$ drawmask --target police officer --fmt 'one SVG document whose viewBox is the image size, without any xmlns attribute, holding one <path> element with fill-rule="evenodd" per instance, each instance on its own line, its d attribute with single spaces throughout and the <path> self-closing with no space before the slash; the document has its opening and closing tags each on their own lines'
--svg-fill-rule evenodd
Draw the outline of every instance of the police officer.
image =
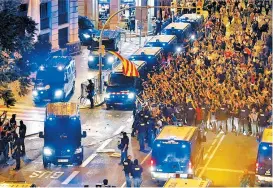
<svg viewBox="0 0 273 188">
<path fill-rule="evenodd" d="M 147 122 L 147 135 L 148 145 L 151 149 L 154 140 L 155 138 L 155 130 L 156 122 L 154 118 L 152 117 L 150 117 Z"/>
<path fill-rule="evenodd" d="M 9 140 L 7 136 L 6 137 L 6 132 L 2 131 L 1 134 L 0 143 L 1 141 L 0 146 L 1 144 L 0 152 L 3 152 L 4 159 L 5 163 L 8 161 L 9 157 L 8 155 L 9 151 Z"/>
<path fill-rule="evenodd" d="M 203 123 L 202 121 L 204 127 L 206 128 L 204 129 L 208 129 L 209 127 L 209 121 L 208 123 L 209 117 L 210 105 L 208 100 L 206 100 L 206 101 L 202 103 L 201 107 L 202 111 L 202 119 Z"/>
<path fill-rule="evenodd" d="M 145 150 L 145 140 L 147 127 L 146 122 L 144 117 L 141 117 L 141 118 L 137 126 L 137 130 L 136 131 L 138 135 L 138 139 L 140 148 L 139 152 L 140 151 L 144 152 Z"/>
<path fill-rule="evenodd" d="M 227 116 L 228 114 L 228 110 L 227 106 L 225 102 L 224 101 L 222 105 L 221 103 L 221 106 L 217 108 L 216 113 L 216 118 L 217 122 L 216 126 L 217 124 L 216 132 L 220 130 L 220 126 L 221 127 L 221 131 L 223 131 L 226 135 L 227 130 L 226 132 L 227 128 L 226 130 L 228 116 Z"/>
<path fill-rule="evenodd" d="M 16 167 L 12 170 L 20 170 L 20 165 L 21 149 L 21 142 L 18 136 L 19 135 L 15 133 L 14 136 L 14 141 L 15 139 L 13 146 L 14 151 L 13 156 L 16 161 Z"/>
<path fill-rule="evenodd" d="M 129 139 L 126 132 L 121 133 L 123 134 L 123 139 L 122 137 L 120 145 L 121 155 L 121 160 L 119 164 L 120 165 L 122 165 L 124 160 L 128 159 L 127 158 L 128 150 L 129 143 Z"/>
<path fill-rule="evenodd" d="M 87 87 L 88 97 L 90 101 L 90 107 L 93 108 L 94 108 L 94 98 L 93 100 L 94 94 L 94 84 L 90 78 L 88 81 L 89 83 Z"/>
<path fill-rule="evenodd" d="M 194 107 L 192 103 L 192 101 L 190 101 L 187 103 L 186 110 L 186 124 L 189 126 L 193 126 L 195 125 L 194 121 L 195 119 L 195 115 L 196 113 Z"/>
<path fill-rule="evenodd" d="M 132 175 L 132 165 L 131 156 L 129 155 L 127 159 L 123 162 L 123 166 L 124 168 L 123 170 L 125 174 L 126 183 L 126 187 L 131 187 L 131 182 L 130 175 Z"/>
<path fill-rule="evenodd" d="M 238 135 L 243 127 L 243 134 L 246 135 L 248 134 L 249 127 L 248 126 L 249 121 L 248 119 L 250 112 L 249 108 L 248 107 L 245 103 L 244 100 L 241 105 L 241 107 L 239 111 L 239 124 L 238 133 L 237 131 Z"/>
<path fill-rule="evenodd" d="M 27 129 L 25 124 L 24 124 L 22 120 L 20 121 L 19 134 L 21 142 L 22 151 L 22 155 L 25 155 L 25 146 L 24 141 L 26 133 L 26 129 Z"/>
<path fill-rule="evenodd" d="M 136 134 L 137 127 L 141 118 L 144 118 L 144 114 L 143 110 L 141 110 L 137 113 L 136 113 L 133 124 L 132 125 L 132 130 L 133 128 L 131 135 L 133 137 L 135 137 L 135 132 Z"/>
<path fill-rule="evenodd" d="M 138 164 L 138 160 L 136 158 L 134 161 L 132 172 L 133 177 L 134 181 L 134 187 L 140 187 L 142 180 L 141 176 L 143 171 L 143 167 L 142 169 L 141 165 Z"/>
<path fill-rule="evenodd" d="M 263 131 L 267 125 L 267 118 L 265 112 L 261 109 L 260 108 L 260 113 L 258 115 L 258 131 L 259 135 L 262 135 Z"/>
</svg>

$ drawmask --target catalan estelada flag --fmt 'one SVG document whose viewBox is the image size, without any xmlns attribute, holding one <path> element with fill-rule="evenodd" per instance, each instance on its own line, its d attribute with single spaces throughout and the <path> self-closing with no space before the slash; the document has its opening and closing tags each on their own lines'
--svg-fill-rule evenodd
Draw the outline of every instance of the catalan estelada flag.
<svg viewBox="0 0 273 188">
<path fill-rule="evenodd" d="M 136 67 L 132 62 L 127 59 L 123 57 L 118 53 L 113 51 L 110 51 L 108 52 L 116 56 L 121 62 L 123 66 L 123 74 L 128 77 L 138 77 L 140 76 L 138 71 Z"/>
</svg>

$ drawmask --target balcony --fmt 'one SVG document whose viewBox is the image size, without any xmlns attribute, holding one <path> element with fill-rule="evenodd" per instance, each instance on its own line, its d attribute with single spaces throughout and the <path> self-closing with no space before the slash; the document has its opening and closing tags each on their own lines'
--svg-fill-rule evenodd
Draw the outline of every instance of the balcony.
<svg viewBox="0 0 273 188">
<path fill-rule="evenodd" d="M 67 23 L 68 23 L 68 13 L 66 12 L 64 13 L 60 13 L 58 16 L 58 21 L 59 25 L 61 25 Z"/>
<path fill-rule="evenodd" d="M 44 17 L 46 18 L 41 18 L 40 23 L 40 29 L 42 30 L 50 28 L 50 21 L 49 17 Z"/>
</svg>

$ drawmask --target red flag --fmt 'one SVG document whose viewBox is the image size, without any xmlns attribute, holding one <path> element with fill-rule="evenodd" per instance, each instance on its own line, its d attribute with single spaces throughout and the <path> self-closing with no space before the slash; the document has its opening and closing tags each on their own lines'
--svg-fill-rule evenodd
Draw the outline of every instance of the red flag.
<svg viewBox="0 0 273 188">
<path fill-rule="evenodd" d="M 117 57 L 121 62 L 123 66 L 123 73 L 125 76 L 132 77 L 138 77 L 140 76 L 138 71 L 134 63 L 133 63 L 127 59 L 123 57 L 118 53 L 117 52 L 109 51 L 109 52 Z"/>
</svg>

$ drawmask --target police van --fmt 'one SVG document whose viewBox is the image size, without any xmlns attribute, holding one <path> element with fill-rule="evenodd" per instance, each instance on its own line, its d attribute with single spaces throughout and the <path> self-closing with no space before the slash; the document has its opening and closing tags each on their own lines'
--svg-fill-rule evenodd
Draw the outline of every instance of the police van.
<svg viewBox="0 0 273 188">
<path fill-rule="evenodd" d="M 189 187 L 209 187 L 211 183 L 212 182 L 208 180 L 194 179 L 187 179 L 175 178 L 171 178 L 165 183 L 164 187 L 168 188 L 172 188 Z"/>
<path fill-rule="evenodd" d="M 109 30 L 105 30 L 103 33 L 102 43 L 107 51 L 116 51 L 114 52 L 120 51 L 118 47 L 120 43 L 121 37 L 121 35 L 119 31 Z M 88 56 L 88 65 L 90 69 L 94 69 L 98 70 L 99 68 L 99 53 L 98 51 L 99 47 L 99 43 L 100 31 L 96 32 L 93 37 L 92 43 L 89 47 L 88 45 L 88 50 L 90 50 L 90 52 Z M 116 66 L 113 64 L 117 63 L 117 58 L 111 54 L 110 53 L 106 53 L 106 54 L 102 59 L 102 69 L 105 70 L 111 70 Z"/>
<path fill-rule="evenodd" d="M 163 48 L 164 53 L 167 54 L 168 52 L 172 52 L 176 49 L 177 45 L 177 39 L 175 35 L 157 35 L 153 37 L 145 44 L 145 47 L 159 47 Z"/>
<path fill-rule="evenodd" d="M 204 16 L 200 14 L 186 14 L 182 15 L 179 19 L 178 17 L 177 22 L 180 22 L 187 23 L 191 24 L 193 30 L 196 31 L 201 29 L 202 25 L 204 22 Z"/>
<path fill-rule="evenodd" d="M 111 70 L 118 64 L 118 60 L 117 57 L 112 54 L 108 52 L 102 57 L 102 70 Z M 98 70 L 99 68 L 99 55 L 98 51 L 90 51 L 90 53 L 88 57 L 88 67 L 91 69 Z"/>
<path fill-rule="evenodd" d="M 110 73 L 108 80 L 108 81 L 105 85 L 107 86 L 106 90 L 106 94 L 105 101 L 107 109 L 110 109 L 110 107 L 119 106 L 126 106 L 133 107 L 135 104 L 136 96 L 142 89 L 142 82 L 140 78 L 134 77 L 128 77 L 124 75 L 123 74 L 123 66 L 124 65 L 120 64 Z M 146 62 L 142 61 L 132 61 L 136 67 L 139 73 L 141 78 L 145 77 L 147 73 L 146 68 Z"/>
<path fill-rule="evenodd" d="M 147 70 L 149 71 L 153 70 L 153 67 L 158 68 L 161 62 L 163 50 L 161 47 L 145 47 L 138 49 L 135 53 L 130 56 L 129 60 L 134 61 L 144 61 L 146 62 Z"/>
<path fill-rule="evenodd" d="M 264 131 L 261 140 L 259 144 L 257 157 L 256 161 L 256 165 L 255 184 L 257 186 L 268 187 L 272 187 L 272 179 L 273 181 L 272 174 L 272 141 L 273 143 L 272 134 L 272 125 L 271 127 L 264 129 Z"/>
<path fill-rule="evenodd" d="M 203 160 L 203 156 L 204 148 L 202 142 L 205 141 L 205 136 L 202 136 L 200 130 L 196 127 L 189 126 L 181 127 L 169 125 L 170 126 L 165 126 L 155 140 L 152 147 L 151 164 L 151 176 L 153 180 L 161 181 L 165 181 L 171 178 L 194 178 L 196 169 L 200 166 Z"/>
<path fill-rule="evenodd" d="M 177 42 L 181 44 L 185 39 L 189 39 L 192 33 L 192 29 L 191 24 L 187 23 L 181 23 L 183 22 L 177 23 L 173 23 L 175 22 L 171 23 L 168 26 L 163 29 L 162 33 L 166 35 L 175 35 L 177 38 Z"/>
<path fill-rule="evenodd" d="M 60 102 L 58 103 L 49 103 L 46 107 L 46 116 L 44 124 L 44 132 L 39 132 L 39 137 L 44 139 L 43 156 L 43 162 L 44 168 L 48 168 L 50 164 L 59 165 L 65 165 L 72 164 L 81 165 L 83 160 L 83 147 L 81 143 L 81 139 L 86 137 L 86 131 L 82 132 L 81 127 L 81 123 L 79 109 L 78 105 L 75 103 L 64 103 Z"/>
<path fill-rule="evenodd" d="M 34 83 L 34 88 L 32 94 L 34 103 L 39 103 L 45 100 L 58 101 L 64 101 L 69 95 L 73 93 L 75 88 L 76 70 L 75 61 L 72 57 L 62 56 L 63 57 L 58 56 L 54 56 L 47 61 L 44 65 L 40 66 L 37 72 L 36 77 Z"/>
</svg>

